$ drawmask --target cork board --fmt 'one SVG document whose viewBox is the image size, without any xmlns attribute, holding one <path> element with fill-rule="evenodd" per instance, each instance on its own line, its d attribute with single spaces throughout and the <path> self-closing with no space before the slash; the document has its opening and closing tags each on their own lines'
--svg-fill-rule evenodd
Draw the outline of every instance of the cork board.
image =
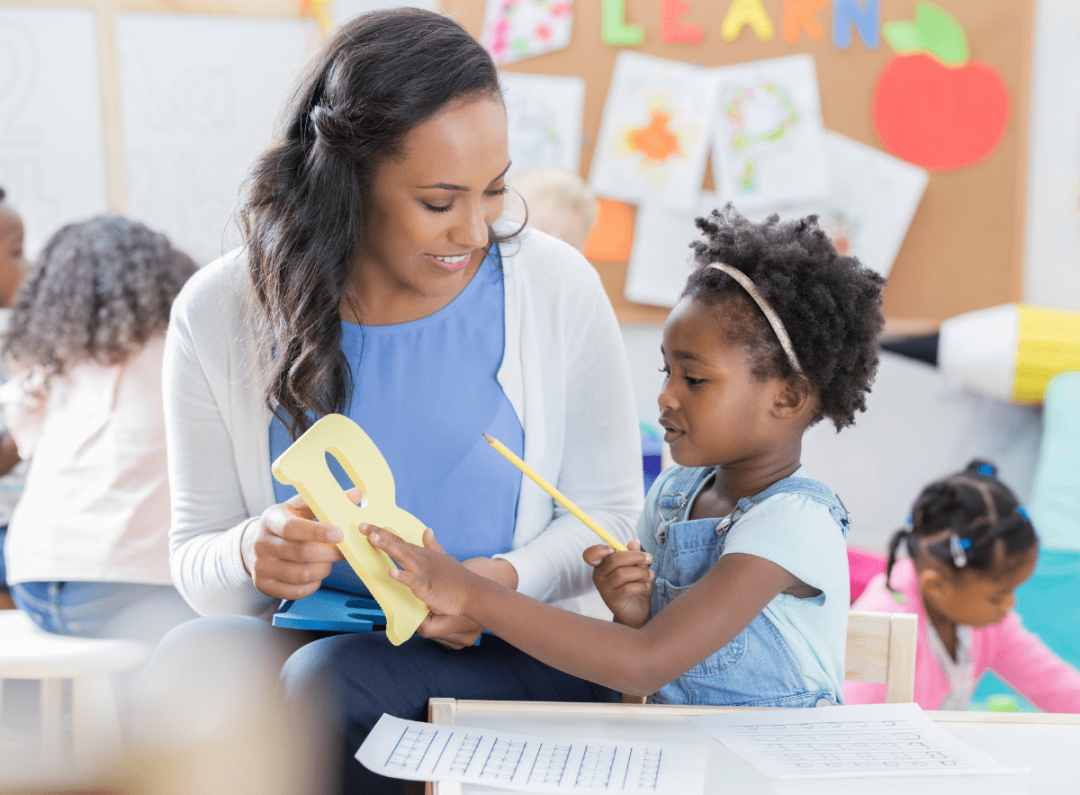
<svg viewBox="0 0 1080 795">
<path fill-rule="evenodd" d="M 957 18 L 967 34 L 972 60 L 989 62 L 1002 74 L 1012 100 L 1011 118 L 1001 142 L 985 161 L 961 171 L 933 174 L 895 262 L 885 292 L 885 315 L 891 320 L 935 323 L 966 311 L 1020 300 L 1022 291 L 1027 144 L 1034 0 L 935 0 Z M 838 49 L 831 39 L 834 0 L 816 14 L 826 34 L 815 42 L 804 33 L 796 44 L 787 43 L 781 34 L 785 0 L 760 0 L 777 30 L 772 40 L 762 42 L 748 25 L 732 43 L 723 39 L 720 31 L 732 0 L 691 0 L 680 22 L 701 26 L 705 38 L 698 44 L 668 44 L 659 37 L 662 0 L 625 0 L 625 21 L 645 28 L 644 42 L 633 50 L 666 58 L 714 66 L 809 52 L 816 60 L 825 127 L 882 149 L 872 125 L 871 102 L 878 73 L 895 52 L 883 39 L 877 49 L 868 49 L 856 31 L 850 49 Z M 587 176 L 617 49 L 601 39 L 601 3 L 597 0 L 578 0 L 574 5 L 574 34 L 569 48 L 507 65 L 506 70 L 583 77 L 587 82 L 581 174 Z M 625 301 L 623 291 L 627 263 L 595 263 L 621 321 L 662 323 L 669 310 Z M 484 0 L 441 0 L 441 9 L 454 15 L 475 37 L 481 33 Z M 881 23 L 913 19 L 916 0 L 889 0 L 881 3 Z"/>
</svg>

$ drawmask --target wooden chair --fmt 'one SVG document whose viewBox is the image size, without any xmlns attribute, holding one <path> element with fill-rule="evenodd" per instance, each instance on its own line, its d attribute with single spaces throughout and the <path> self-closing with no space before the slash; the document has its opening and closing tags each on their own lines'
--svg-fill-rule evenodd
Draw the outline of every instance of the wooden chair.
<svg viewBox="0 0 1080 795">
<path fill-rule="evenodd" d="M 917 626 L 917 616 L 909 614 L 850 611 L 845 652 L 845 679 L 856 681 L 886 684 L 886 703 L 914 702 L 914 690 Z M 622 703 L 641 704 L 646 702 L 645 697 L 623 694 Z"/>
<path fill-rule="evenodd" d="M 845 661 L 845 679 L 856 681 L 886 684 L 886 703 L 914 702 L 914 692 L 917 626 L 917 616 L 910 614 L 851 611 L 849 615 Z"/>
</svg>

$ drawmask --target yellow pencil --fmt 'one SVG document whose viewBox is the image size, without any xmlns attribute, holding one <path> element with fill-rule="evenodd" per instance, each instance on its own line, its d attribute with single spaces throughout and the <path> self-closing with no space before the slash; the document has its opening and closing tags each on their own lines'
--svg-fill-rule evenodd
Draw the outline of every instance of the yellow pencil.
<svg viewBox="0 0 1080 795">
<path fill-rule="evenodd" d="M 627 551 L 627 547 L 614 538 L 591 518 L 504 445 L 496 439 L 485 433 L 484 438 L 499 452 L 531 479 L 598 535 L 609 545 L 619 551 Z"/>
</svg>

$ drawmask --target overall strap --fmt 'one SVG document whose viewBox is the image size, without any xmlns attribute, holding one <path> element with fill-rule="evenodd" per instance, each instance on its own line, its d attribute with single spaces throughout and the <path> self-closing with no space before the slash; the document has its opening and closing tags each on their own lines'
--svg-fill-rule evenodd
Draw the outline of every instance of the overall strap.
<svg viewBox="0 0 1080 795">
<path fill-rule="evenodd" d="M 833 517 L 840 525 L 845 538 L 850 524 L 850 515 L 840 498 L 824 484 L 812 478 L 790 477 L 779 481 L 756 495 L 739 501 L 732 518 L 733 523 L 753 507 L 770 497 L 780 494 L 795 494 L 808 497 L 828 508 Z"/>
</svg>

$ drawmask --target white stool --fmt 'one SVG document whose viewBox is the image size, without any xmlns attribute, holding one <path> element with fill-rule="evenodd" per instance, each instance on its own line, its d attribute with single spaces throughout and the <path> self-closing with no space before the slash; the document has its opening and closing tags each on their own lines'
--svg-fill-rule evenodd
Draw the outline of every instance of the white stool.
<svg viewBox="0 0 1080 795">
<path fill-rule="evenodd" d="M 40 680 L 41 763 L 48 766 L 60 765 L 68 761 L 64 759 L 63 722 L 63 680 L 72 680 L 72 766 L 77 769 L 90 767 L 123 752 L 123 741 L 114 685 L 115 674 L 142 664 L 153 651 L 149 644 L 132 640 L 82 638 L 44 632 L 21 610 L 0 610 L 0 686 L 5 679 Z M 0 700 L 0 716 L 4 709 Z"/>
</svg>

